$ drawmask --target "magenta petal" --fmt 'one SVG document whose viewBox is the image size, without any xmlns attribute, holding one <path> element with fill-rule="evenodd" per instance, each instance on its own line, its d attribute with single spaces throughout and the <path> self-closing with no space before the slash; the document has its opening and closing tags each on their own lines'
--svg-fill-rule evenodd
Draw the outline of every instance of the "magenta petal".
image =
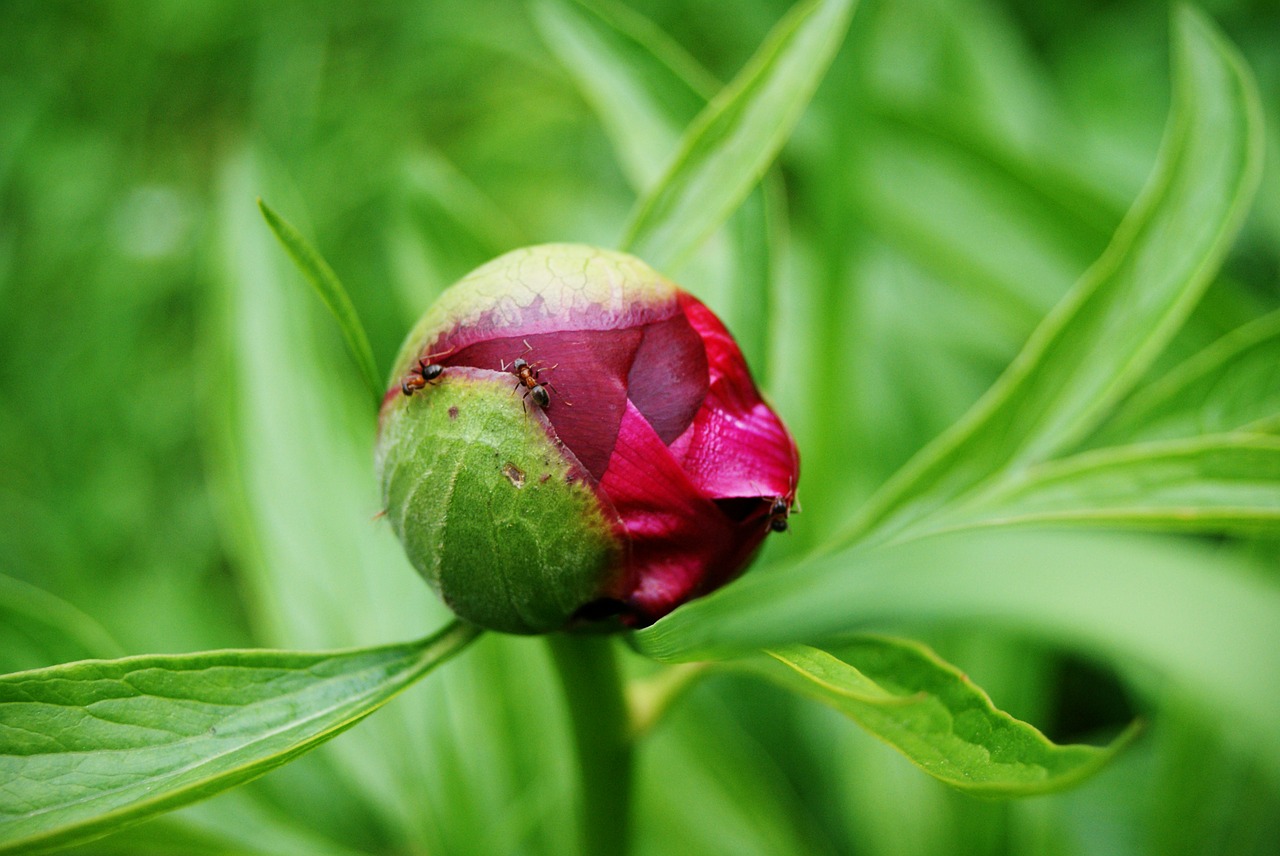
<svg viewBox="0 0 1280 856">
<path fill-rule="evenodd" d="M 711 387 L 720 385 L 720 398 L 744 411 L 749 409 L 760 398 L 743 356 L 732 336 L 710 309 L 691 295 L 681 291 L 678 295 L 678 301 L 686 319 L 702 340 L 705 350 Z"/>
<path fill-rule="evenodd" d="M 704 495 L 715 498 L 744 497 L 793 497 L 798 471 L 798 456 L 790 437 L 776 415 L 763 402 L 759 402 L 746 413 L 734 412 L 722 407 L 713 386 L 706 408 L 700 412 L 693 425 L 673 448 L 690 479 Z"/>
<path fill-rule="evenodd" d="M 705 403 L 688 430 L 670 446 L 672 451 L 700 491 L 712 498 L 749 497 L 794 497 L 799 465 L 798 452 L 788 431 L 770 407 L 761 399 L 739 348 L 717 317 L 698 300 L 682 293 L 679 300 L 690 322 L 705 342 L 711 383 Z"/>
<path fill-rule="evenodd" d="M 690 598 L 720 585 L 739 572 L 765 535 L 766 527 L 756 520 L 746 529 L 730 520 L 716 505 L 699 493 L 639 411 L 629 402 L 621 423 L 615 453 L 600 485 L 618 513 L 631 545 L 630 563 L 640 582 L 628 601 L 644 624 L 656 619 Z"/>
<path fill-rule="evenodd" d="M 628 397 L 653 428 L 664 443 L 669 445 L 687 429 L 706 397 L 709 381 L 706 351 L 701 339 L 683 314 L 668 320 L 647 325 L 627 379 Z"/>
</svg>

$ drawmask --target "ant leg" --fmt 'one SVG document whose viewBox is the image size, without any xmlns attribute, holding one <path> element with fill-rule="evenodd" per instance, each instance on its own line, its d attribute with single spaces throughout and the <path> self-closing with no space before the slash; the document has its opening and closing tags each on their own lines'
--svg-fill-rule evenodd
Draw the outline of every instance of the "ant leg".
<svg viewBox="0 0 1280 856">
<path fill-rule="evenodd" d="M 542 385 L 553 391 L 565 406 L 573 406 L 572 403 L 563 397 L 551 381 L 546 381 L 541 383 Z"/>
<path fill-rule="evenodd" d="M 454 352 L 455 348 L 450 348 L 445 351 L 427 354 L 419 358 L 420 362 L 427 363 L 434 359 L 448 356 Z"/>
</svg>

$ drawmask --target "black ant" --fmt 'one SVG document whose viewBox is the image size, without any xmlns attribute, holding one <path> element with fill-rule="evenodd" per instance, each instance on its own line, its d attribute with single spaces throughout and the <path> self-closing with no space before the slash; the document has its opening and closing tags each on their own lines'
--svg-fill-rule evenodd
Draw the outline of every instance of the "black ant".
<svg viewBox="0 0 1280 856">
<path fill-rule="evenodd" d="M 789 527 L 788 519 L 793 510 L 798 514 L 801 510 L 794 498 L 794 491 L 789 488 L 790 499 L 785 496 L 777 496 L 771 499 L 767 518 L 769 531 L 780 533 L 788 531 Z"/>
<path fill-rule="evenodd" d="M 535 404 L 545 409 L 550 405 L 550 396 L 548 389 L 555 390 L 554 385 L 549 382 L 544 382 L 539 379 L 539 374 L 543 369 L 539 368 L 538 364 L 531 364 L 521 356 L 517 358 L 509 365 L 500 360 L 500 367 L 502 371 L 510 371 L 516 375 L 518 382 L 512 391 L 525 387 L 524 398 L 532 398 Z M 530 352 L 532 348 L 525 339 L 526 354 Z M 554 370 L 559 364 L 555 364 L 544 370 Z M 570 402 L 565 401 L 565 406 L 571 406 Z"/>
<path fill-rule="evenodd" d="M 789 528 L 788 517 L 790 513 L 790 506 L 786 499 L 782 497 L 776 497 L 772 501 L 768 516 L 768 525 L 770 530 L 774 532 L 786 532 Z"/>
<path fill-rule="evenodd" d="M 445 356 L 452 352 L 451 348 L 449 351 L 425 355 L 419 359 L 417 367 L 409 372 L 402 381 L 401 388 L 404 396 L 412 396 L 414 392 L 424 387 L 429 383 L 435 381 L 441 377 L 445 367 L 431 362 L 435 358 Z"/>
</svg>

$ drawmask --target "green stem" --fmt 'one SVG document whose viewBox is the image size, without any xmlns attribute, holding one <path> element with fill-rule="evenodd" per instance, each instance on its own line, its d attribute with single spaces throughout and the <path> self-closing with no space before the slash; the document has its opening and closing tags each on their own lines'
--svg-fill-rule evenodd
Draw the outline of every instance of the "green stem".
<svg viewBox="0 0 1280 856">
<path fill-rule="evenodd" d="M 611 638 L 552 634 L 547 639 L 562 685 L 569 712 L 581 775 L 581 851 L 584 856 L 624 856 L 629 848 L 629 824 L 632 769 L 632 747 L 627 706 Z"/>
</svg>

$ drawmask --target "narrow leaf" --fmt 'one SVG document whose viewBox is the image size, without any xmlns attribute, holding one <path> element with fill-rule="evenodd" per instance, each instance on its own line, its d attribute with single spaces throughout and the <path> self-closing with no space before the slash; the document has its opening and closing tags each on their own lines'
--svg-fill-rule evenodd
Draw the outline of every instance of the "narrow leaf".
<svg viewBox="0 0 1280 856">
<path fill-rule="evenodd" d="M 125 652 L 100 624 L 71 604 L 52 594 L 15 578 L 0 574 L 0 673 L 38 668 L 56 663 L 92 657 L 120 656 Z"/>
<path fill-rule="evenodd" d="M 1032 726 L 996 709 L 987 695 L 964 675 L 921 644 L 887 637 L 863 636 L 842 643 L 831 652 L 798 644 L 767 653 L 790 669 L 777 675 L 785 684 L 849 717 L 899 751 L 928 774 L 962 790 L 986 796 L 1025 796 L 1050 792 L 1071 786 L 1101 768 L 1135 732 L 1131 730 L 1106 748 L 1084 745 L 1055 745 Z"/>
<path fill-rule="evenodd" d="M 383 381 L 378 372 L 366 332 L 350 299 L 336 274 L 319 253 L 298 231 L 259 198 L 258 205 L 264 218 L 281 244 L 338 323 L 350 352 L 356 362 L 373 397 L 375 408 L 380 405 L 383 394 Z"/>
<path fill-rule="evenodd" d="M 0 835 L 0 853 L 83 841 L 207 796 L 260 775 L 319 745 L 362 719 L 473 640 L 480 631 L 457 622 L 434 636 L 412 643 L 334 653 L 239 650 L 87 661 L 0 677 Z"/>
<path fill-rule="evenodd" d="M 1098 450 L 1031 468 L 977 496 L 938 521 L 945 528 L 1051 522 L 1245 534 L 1280 534 L 1280 438 L 1263 435 L 1219 435 L 1186 440 Z"/>
<path fill-rule="evenodd" d="M 256 151 L 245 149 L 226 160 L 219 172 L 219 320 L 216 342 L 222 355 L 214 419 L 212 470 L 227 512 L 229 543 L 258 636 L 265 647 L 317 650 L 385 645 L 417 637 L 422 627 L 446 623 L 451 614 L 411 568 L 398 541 L 373 516 L 382 505 L 369 475 L 369 450 L 374 431 L 366 396 L 351 394 L 355 373 L 335 380 L 348 356 L 334 353 L 311 306 L 315 296 L 291 281 L 292 265 L 263 224 L 259 212 L 241 204 L 249 193 L 278 185 Z M 340 802 L 347 818 L 376 817 L 396 840 L 425 840 L 432 850 L 451 850 L 441 839 L 463 829 L 488 828 L 466 823 L 468 801 L 420 771 L 455 766 L 450 740 L 434 738 L 431 726 L 457 709 L 457 692 L 446 702 L 442 692 L 413 692 L 342 739 L 323 745 L 307 763 L 306 784 L 314 802 Z M 466 681 L 478 662 L 474 655 L 438 680 L 451 686 Z M 447 830 L 432 818 L 442 816 L 456 819 Z M 295 767 L 283 774 L 293 780 L 301 775 Z"/>
<path fill-rule="evenodd" d="M 973 306 L 985 309 L 987 336 L 998 340 L 1014 334 L 1019 345 L 1104 248 L 1123 211 L 1117 211 L 1032 158 L 1018 154 L 964 123 L 949 123 L 932 111 L 913 112 L 901 103 L 878 103 L 874 118 L 869 117 L 849 166 L 854 173 L 847 182 L 863 228 L 882 236 L 916 264 L 931 272 Z"/>
<path fill-rule="evenodd" d="M 1253 81 L 1238 55 L 1200 14 L 1183 7 L 1176 16 L 1174 106 L 1158 162 L 1149 182 L 1101 258 L 1044 321 L 1002 377 L 965 417 L 904 467 L 835 542 L 847 546 L 877 527 L 887 537 L 1001 470 L 1044 460 L 1079 440 L 1136 381 L 1182 323 L 1215 272 L 1235 234 L 1257 184 L 1261 165 L 1261 113 Z"/>
<path fill-rule="evenodd" d="M 623 6 L 590 6 L 565 0 L 541 0 L 533 5 L 534 18 L 546 44 L 557 56 L 602 122 L 632 186 L 641 192 L 651 189 L 677 150 L 681 128 L 702 109 L 717 85 L 701 67 L 652 23 Z"/>
<path fill-rule="evenodd" d="M 853 10 L 855 0 L 810 0 L 793 8 L 779 23 L 737 77 L 703 111 L 686 132 L 678 155 L 653 190 L 638 201 L 622 245 L 660 269 L 675 265 L 724 222 L 766 170 L 793 129 L 841 43 Z"/>
<path fill-rule="evenodd" d="M 491 198 L 440 151 L 425 147 L 405 157 L 401 181 L 407 200 L 415 207 L 433 208 L 429 226 L 443 225 L 448 232 L 441 240 L 459 240 L 483 254 L 472 267 L 508 250 L 531 243 L 522 229 L 502 206 Z"/>
<path fill-rule="evenodd" d="M 398 191 L 387 211 L 386 248 L 392 275 L 390 279 L 407 320 L 416 319 L 443 289 L 485 262 L 505 252 L 531 243 L 503 209 L 439 151 L 425 147 L 406 156 L 395 182 Z"/>
<path fill-rule="evenodd" d="M 1280 424 L 1280 312 L 1273 312 L 1227 335 L 1127 400 L 1089 443 L 1100 446 L 1246 430 L 1262 429 Z"/>
<path fill-rule="evenodd" d="M 1280 730 L 1275 729 L 1275 710 L 1280 709 L 1280 590 L 1252 567 L 1220 549 L 1196 543 L 1113 534 L 1018 530 L 978 530 L 928 537 L 884 547 L 857 547 L 773 573 L 764 568 L 713 594 L 688 604 L 632 637 L 640 652 L 664 661 L 688 661 L 738 657 L 792 643 L 820 644 L 844 634 L 912 622 L 1014 630 L 1126 667 L 1135 666 L 1146 679 L 1153 672 L 1195 701 L 1204 715 L 1252 746 L 1280 775 Z"/>
</svg>

